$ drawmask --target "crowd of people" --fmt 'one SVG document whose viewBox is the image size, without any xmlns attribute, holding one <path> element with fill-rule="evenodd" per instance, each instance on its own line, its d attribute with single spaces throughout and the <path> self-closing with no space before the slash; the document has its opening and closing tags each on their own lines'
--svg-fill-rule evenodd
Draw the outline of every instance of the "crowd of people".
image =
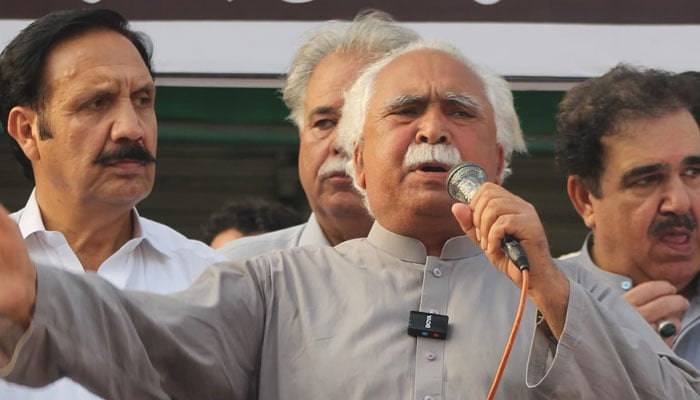
<svg viewBox="0 0 700 400">
<path fill-rule="evenodd" d="M 700 236 L 696 225 L 700 210 L 700 79 L 694 71 L 679 73 L 621 64 L 570 89 L 563 98 L 556 117 L 557 139 L 556 160 L 567 178 L 566 191 L 590 233 L 578 253 L 551 255 L 546 232 L 534 206 L 503 187 L 514 154 L 527 152 L 508 81 L 447 43 L 427 41 L 380 11 L 363 12 L 347 24 L 324 26 L 306 40 L 293 58 L 282 95 L 299 132 L 299 177 L 312 213 L 307 221 L 259 198 L 243 207 L 225 206 L 206 227 L 208 245 L 222 232 L 237 229 L 236 238 L 215 249 L 139 215 L 135 206 L 150 193 L 155 175 L 157 127 L 150 41 L 113 10 L 93 9 L 54 12 L 32 22 L 0 52 L 0 120 L 19 162 L 34 188 L 24 208 L 10 214 L 0 206 L 0 378 L 1 399 L 493 399 L 700 399 L 700 281 Z M 467 204 L 454 201 L 445 188 L 448 171 L 465 161 L 479 165 L 488 177 Z M 516 238 L 530 262 L 524 273 L 501 248 L 505 237 Z M 508 337 L 514 320 L 522 321 L 512 342 Z M 521 295 L 528 295 L 521 315 L 515 312 Z M 508 342 L 510 356 L 504 365 L 501 356 Z"/>
</svg>

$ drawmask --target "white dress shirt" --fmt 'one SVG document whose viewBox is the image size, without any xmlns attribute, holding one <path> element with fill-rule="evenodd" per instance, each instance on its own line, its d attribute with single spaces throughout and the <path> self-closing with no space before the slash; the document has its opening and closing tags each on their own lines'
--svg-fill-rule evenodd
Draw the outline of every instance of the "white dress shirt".
<svg viewBox="0 0 700 400">
<path fill-rule="evenodd" d="M 101 264 L 96 273 L 118 288 L 161 293 L 175 292 L 187 288 L 208 265 L 224 260 L 225 256 L 199 241 L 189 239 L 167 226 L 139 216 L 135 208 L 131 211 L 134 219 L 134 237 Z M 33 191 L 25 207 L 9 216 L 17 222 L 27 245 L 32 262 L 38 265 L 48 265 L 79 274 L 87 273 L 61 232 L 45 230 L 42 217 Z M 77 400 L 100 399 L 69 379 L 62 379 L 44 388 L 35 389 L 14 385 L 0 380 L 0 400 Z M 80 342 L 80 333 L 76 333 L 75 341 Z"/>
</svg>

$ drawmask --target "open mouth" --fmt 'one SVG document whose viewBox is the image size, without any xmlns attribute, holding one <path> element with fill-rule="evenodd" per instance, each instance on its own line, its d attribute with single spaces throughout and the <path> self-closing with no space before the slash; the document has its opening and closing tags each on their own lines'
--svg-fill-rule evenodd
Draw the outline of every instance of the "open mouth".
<svg viewBox="0 0 700 400">
<path fill-rule="evenodd" d="M 436 173 L 447 172 L 449 169 L 449 167 L 443 164 L 433 163 L 429 164 L 423 164 L 416 166 L 415 170 L 423 172 L 432 173 Z"/>
<path fill-rule="evenodd" d="M 689 231 L 684 229 L 666 229 L 661 232 L 658 236 L 661 241 L 665 243 L 672 244 L 684 244 L 689 241 L 691 236 Z"/>
<path fill-rule="evenodd" d="M 346 172 L 342 171 L 333 171 L 323 175 L 322 178 L 326 179 L 331 178 L 349 178 L 349 177 Z"/>
</svg>

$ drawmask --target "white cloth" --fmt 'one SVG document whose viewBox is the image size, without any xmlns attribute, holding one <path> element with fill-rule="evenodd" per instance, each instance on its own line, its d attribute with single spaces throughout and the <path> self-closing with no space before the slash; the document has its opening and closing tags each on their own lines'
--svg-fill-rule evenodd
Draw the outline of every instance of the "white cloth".
<svg viewBox="0 0 700 400">
<path fill-rule="evenodd" d="M 138 290 L 159 293 L 168 293 L 185 289 L 193 282 L 208 265 L 224 260 L 224 256 L 202 242 L 189 239 L 167 226 L 139 216 L 135 208 L 133 212 L 135 237 L 126 243 L 100 266 L 96 273 L 120 289 Z M 46 231 L 33 190 L 25 207 L 9 216 L 17 222 L 27 245 L 32 261 L 37 265 L 48 265 L 79 274 L 86 273 L 61 232 Z M 0 381 L 0 400 L 86 400 L 99 398 L 71 380 L 64 378 L 46 387 L 33 389 Z M 75 340 L 80 343 L 80 333 L 76 333 Z"/>
<path fill-rule="evenodd" d="M 287 228 L 258 235 L 245 237 L 231 241 L 218 250 L 224 253 L 230 260 L 237 261 L 241 261 L 277 249 L 288 249 L 308 245 L 325 245 L 330 246 L 330 244 L 313 213 L 312 213 L 306 223 Z"/>
<path fill-rule="evenodd" d="M 700 278 L 696 283 L 696 290 L 691 300 L 689 309 L 685 312 L 681 324 L 681 328 L 673 344 L 673 350 L 681 357 L 693 364 L 696 368 L 700 369 Z M 599 268 L 594 264 L 589 252 L 589 244 L 593 239 L 592 234 L 589 234 L 584 243 L 580 251 L 561 256 L 560 259 L 566 260 L 575 264 L 588 270 L 598 279 L 609 284 L 615 291 L 621 295 L 633 287 L 633 282 L 629 277 L 622 275 L 609 272 Z"/>
</svg>

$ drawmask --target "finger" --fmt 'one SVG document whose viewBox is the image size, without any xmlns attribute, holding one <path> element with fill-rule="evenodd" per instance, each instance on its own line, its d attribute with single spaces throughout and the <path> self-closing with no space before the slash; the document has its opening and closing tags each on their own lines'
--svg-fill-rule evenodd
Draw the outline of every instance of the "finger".
<svg viewBox="0 0 700 400">
<path fill-rule="evenodd" d="M 681 322 L 679 318 L 674 317 L 670 317 L 670 318 L 662 320 L 657 323 L 653 325 L 654 328 L 661 337 L 664 342 L 672 349 L 676 337 L 680 331 L 681 326 Z"/>
<path fill-rule="evenodd" d="M 481 247 L 485 249 L 489 246 L 489 239 L 492 237 L 490 231 L 495 223 L 500 219 L 511 214 L 517 214 L 523 206 L 519 203 L 523 201 L 498 185 L 491 184 L 486 184 L 480 189 L 479 196 L 474 198 L 471 205 L 474 212 L 474 224 L 480 235 Z"/>
<path fill-rule="evenodd" d="M 683 295 L 668 295 L 666 296 L 662 296 L 642 305 L 636 306 L 637 310 L 644 318 L 648 322 L 654 324 L 663 319 L 668 319 L 675 315 L 681 315 L 689 308 L 689 302 Z"/>
<path fill-rule="evenodd" d="M 676 289 L 673 285 L 666 281 L 650 281 L 639 284 L 623 294 L 623 298 L 631 304 L 635 306 L 639 306 L 647 303 L 657 298 L 664 296 L 672 295 L 676 293 Z"/>
<path fill-rule="evenodd" d="M 461 228 L 465 233 L 473 242 L 477 244 L 479 243 L 472 220 L 472 211 L 468 205 L 461 203 L 454 203 L 451 210 L 453 214 L 458 222 Z"/>
</svg>

